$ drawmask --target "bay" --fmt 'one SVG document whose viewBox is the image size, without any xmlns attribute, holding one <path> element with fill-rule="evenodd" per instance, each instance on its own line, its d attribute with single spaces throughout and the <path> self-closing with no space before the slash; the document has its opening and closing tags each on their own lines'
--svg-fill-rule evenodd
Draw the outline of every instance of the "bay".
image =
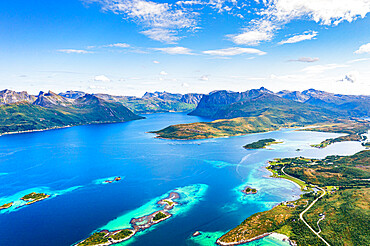
<svg viewBox="0 0 370 246">
<path fill-rule="evenodd" d="M 0 211 L 0 245 L 71 245 L 87 237 L 96 229 L 114 229 L 127 226 L 130 218 L 154 210 L 156 202 L 170 192 L 177 189 L 184 199 L 171 218 L 154 226 L 148 230 L 137 234 L 123 245 L 213 245 L 214 239 L 235 226 L 254 213 L 272 208 L 277 203 L 298 198 L 301 193 L 296 185 L 286 180 L 269 178 L 269 172 L 264 168 L 267 161 L 274 158 L 300 156 L 321 158 L 333 154 L 349 155 L 364 149 L 359 142 L 336 143 L 324 149 L 311 148 L 310 145 L 341 134 L 298 131 L 291 129 L 283 129 L 279 131 L 216 139 L 187 141 L 155 139 L 148 131 L 161 129 L 172 124 L 206 121 L 205 119 L 180 113 L 148 114 L 147 119 L 117 124 L 90 125 L 40 132 L 0 136 L 0 205 L 15 200 L 32 191 L 46 192 L 53 197 L 34 204 L 13 209 Z M 268 149 L 256 150 L 245 150 L 241 146 L 265 138 L 275 138 L 284 142 Z M 248 185 L 258 189 L 258 193 L 254 195 L 243 195 L 240 190 Z M 267 238 L 259 241 L 257 245 L 285 245 Z M 123 177 L 121 181 L 105 185 L 103 181 L 117 176 Z M 191 238 L 191 234 L 198 230 L 202 231 L 204 236 L 198 239 Z"/>
</svg>

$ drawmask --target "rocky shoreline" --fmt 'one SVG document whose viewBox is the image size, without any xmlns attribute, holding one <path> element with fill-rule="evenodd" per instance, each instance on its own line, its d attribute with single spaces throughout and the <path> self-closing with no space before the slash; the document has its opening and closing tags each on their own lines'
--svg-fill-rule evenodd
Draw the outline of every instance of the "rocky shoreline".
<svg viewBox="0 0 370 246">
<path fill-rule="evenodd" d="M 89 245 L 100 246 L 104 246 L 116 244 L 127 240 L 134 236 L 137 232 L 142 231 L 148 229 L 154 225 L 159 223 L 172 217 L 172 214 L 168 212 L 178 204 L 174 200 L 179 198 L 179 194 L 175 192 L 171 192 L 168 197 L 160 200 L 156 203 L 165 207 L 148 215 L 137 218 L 132 218 L 130 222 L 132 228 L 128 228 L 120 230 L 112 231 L 104 230 L 97 232 L 93 234 L 88 238 L 74 245 L 77 246 Z M 114 239 L 120 232 L 128 236 L 122 238 Z M 97 237 L 101 242 L 94 244 Z M 156 216 L 159 216 L 158 220 Z M 165 216 L 166 217 L 160 217 Z M 91 241 L 94 240 L 94 242 Z"/>
<path fill-rule="evenodd" d="M 269 236 L 274 236 L 274 238 L 276 238 L 282 241 L 286 241 L 292 246 L 296 246 L 296 243 L 295 243 L 289 239 L 286 235 L 274 232 L 267 232 L 253 238 L 236 242 L 224 242 L 220 241 L 220 237 L 216 242 L 216 244 L 222 246 L 227 246 L 240 245 L 252 242 L 263 238 Z"/>
</svg>

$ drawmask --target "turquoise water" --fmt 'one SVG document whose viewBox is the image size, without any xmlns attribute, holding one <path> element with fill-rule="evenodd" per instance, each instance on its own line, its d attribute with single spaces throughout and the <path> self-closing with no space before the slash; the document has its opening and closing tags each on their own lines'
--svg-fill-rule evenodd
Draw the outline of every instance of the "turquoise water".
<svg viewBox="0 0 370 246">
<path fill-rule="evenodd" d="M 309 144 L 318 143 L 327 138 L 338 136 L 338 134 L 311 132 L 300 132 L 289 129 L 273 132 L 226 138 L 206 140 L 186 141 L 156 139 L 148 131 L 160 129 L 171 124 L 194 122 L 204 120 L 198 117 L 175 113 L 147 115 L 147 119 L 125 123 L 82 126 L 50 131 L 3 136 L 0 137 L 0 204 L 12 201 L 20 202 L 19 198 L 30 192 L 45 192 L 51 195 L 50 198 L 31 205 L 0 211 L 0 245 L 70 245 L 85 238 L 97 229 L 121 229 L 129 226 L 129 219 L 151 213 L 158 208 L 157 201 L 167 196 L 172 190 L 181 193 L 180 205 L 173 209 L 174 216 L 167 220 L 139 233 L 122 245 L 211 245 L 224 232 L 236 226 L 249 216 L 257 212 L 269 209 L 279 202 L 295 199 L 300 195 L 300 190 L 295 184 L 286 180 L 269 178 L 269 172 L 264 168 L 267 161 L 273 158 L 301 156 L 321 158 L 331 154 L 353 154 L 363 149 L 359 142 L 338 143 L 323 149 L 312 148 Z M 245 150 L 241 146 L 264 138 L 282 139 L 284 143 L 272 146 L 271 149 L 253 150 Z M 285 245 L 273 238 L 267 238 L 254 242 L 260 245 Z M 245 195 L 239 191 L 247 185 L 259 189 L 256 195 Z M 122 177 L 122 181 L 101 185 L 105 180 L 118 176 Z M 198 230 L 204 232 L 203 237 L 192 239 L 191 235 Z"/>
</svg>

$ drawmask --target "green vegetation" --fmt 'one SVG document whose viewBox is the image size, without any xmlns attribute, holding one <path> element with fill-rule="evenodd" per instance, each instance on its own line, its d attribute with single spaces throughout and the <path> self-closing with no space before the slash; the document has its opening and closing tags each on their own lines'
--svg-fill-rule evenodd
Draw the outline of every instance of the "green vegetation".
<svg viewBox="0 0 370 246">
<path fill-rule="evenodd" d="M 254 238 L 265 233 L 272 232 L 282 233 L 288 236 L 300 245 L 321 245 L 321 241 L 299 220 L 299 215 L 305 208 L 306 204 L 312 201 L 316 197 L 312 195 L 305 195 L 304 197 L 294 202 L 295 207 L 289 207 L 285 205 L 279 205 L 268 211 L 257 213 L 244 220 L 241 224 L 224 235 L 220 239 L 220 241 L 228 243 L 234 242 L 234 243 Z"/>
<path fill-rule="evenodd" d="M 327 195 L 314 204 L 312 208 L 305 213 L 305 219 L 315 231 L 319 231 L 317 223 L 320 218 L 319 214 L 324 214 L 325 218 L 320 221 L 321 236 L 332 245 L 366 245 L 370 240 L 370 184 L 369 180 L 370 150 L 365 150 L 350 156 L 329 156 L 323 159 L 313 159 L 300 157 L 276 159 L 270 162 L 268 169 L 272 171 L 275 177 L 291 178 L 292 181 L 299 183 L 298 178 L 302 180 L 301 186 L 311 184 L 318 185 L 327 190 Z M 311 191 L 302 195 L 299 200 L 278 205 L 271 210 L 255 214 L 246 219 L 243 223 L 221 237 L 221 242 L 237 242 L 250 239 L 267 232 L 275 232 L 287 235 L 299 245 L 323 245 L 322 241 L 305 226 L 298 216 L 320 193 Z"/>
<path fill-rule="evenodd" d="M 0 206 L 0 210 L 3 209 L 5 209 L 10 208 L 13 204 L 13 202 L 9 202 L 11 203 L 7 203 Z"/>
<path fill-rule="evenodd" d="M 67 114 L 51 109 L 44 108 L 40 106 L 30 104 L 25 102 L 11 104 L 0 106 L 0 133 L 22 131 L 37 130 L 70 125 L 78 124 L 78 120 L 73 118 L 71 115 Z"/>
<path fill-rule="evenodd" d="M 318 127 L 302 129 L 308 131 L 333 132 L 336 133 L 346 133 L 347 135 L 334 138 L 327 139 L 318 144 L 310 145 L 313 147 L 320 148 L 324 148 L 331 144 L 339 142 L 350 141 L 361 141 L 365 140 L 365 137 L 360 135 L 366 133 L 370 128 L 370 124 L 366 121 L 358 119 L 354 121 L 345 120 L 335 123 L 322 125 Z"/>
<path fill-rule="evenodd" d="M 321 186 L 330 186 L 353 187 L 362 187 L 370 185 L 370 150 L 365 150 L 350 156 L 329 156 L 322 160 L 311 159 L 309 164 L 297 164 L 293 158 L 292 162 L 288 164 L 283 164 L 287 167 L 283 170 L 288 174 L 303 180 L 306 180 L 310 183 Z"/>
<path fill-rule="evenodd" d="M 26 204 L 30 204 L 47 198 L 51 196 L 50 195 L 43 193 L 39 193 L 33 192 L 31 193 L 26 195 L 21 198 L 21 200 L 29 202 Z"/>
<path fill-rule="evenodd" d="M 158 212 L 153 218 L 153 221 L 157 221 L 167 217 L 169 216 L 167 215 L 166 214 L 162 212 Z"/>
<path fill-rule="evenodd" d="M 173 206 L 171 205 L 175 203 L 168 200 L 164 200 L 164 202 L 166 202 L 169 206 Z"/>
<path fill-rule="evenodd" d="M 277 144 L 282 142 L 278 142 L 274 139 L 270 138 L 269 139 L 265 139 L 259 140 L 256 142 L 251 143 L 244 146 L 242 146 L 246 149 L 262 149 L 273 144 Z"/>
<path fill-rule="evenodd" d="M 125 230 L 122 230 L 119 232 L 115 234 L 111 235 L 111 239 L 112 238 L 115 240 L 119 240 L 124 239 L 128 237 L 134 233 L 132 231 L 128 229 L 123 229 Z"/>
<path fill-rule="evenodd" d="M 370 239 L 370 188 L 363 188 L 361 189 L 347 189 L 338 191 L 324 197 L 315 204 L 305 215 L 306 220 L 314 229 L 318 231 L 317 222 L 320 217 L 319 214 L 321 213 L 325 214 L 325 218 L 319 224 L 322 231 L 320 235 L 327 240 L 330 245 L 367 245 Z"/>
<path fill-rule="evenodd" d="M 246 187 L 243 191 L 244 193 L 249 194 L 253 194 L 257 193 L 257 189 L 249 187 Z"/>
<path fill-rule="evenodd" d="M 106 237 L 107 233 L 101 232 L 96 232 L 93 234 L 88 238 L 78 244 L 78 245 L 83 246 L 96 245 L 106 243 L 108 242 L 108 238 Z"/>
<path fill-rule="evenodd" d="M 51 107 L 44 107 L 24 102 L 4 105 L 0 106 L 0 134 L 11 132 L 26 131 L 48 129 L 76 125 L 80 125 L 92 123 L 100 123 L 121 122 L 138 119 L 142 119 L 142 117 L 134 114 L 130 110 L 118 103 L 111 103 L 98 99 L 93 98 L 91 99 L 75 99 L 79 101 L 74 105 L 70 105 L 65 107 L 58 105 Z"/>
<path fill-rule="evenodd" d="M 156 133 L 159 138 L 176 139 L 200 139 L 224 137 L 277 130 L 283 127 L 299 127 L 326 122 L 331 122 L 334 117 L 338 117 L 337 113 L 296 102 L 270 95 L 264 95 L 260 97 L 246 101 L 236 103 L 222 107 L 213 116 L 217 118 L 228 118 L 209 122 L 201 122 L 197 123 L 173 125 L 158 131 L 151 132 Z M 211 108 L 198 108 L 195 112 L 206 111 Z"/>
</svg>

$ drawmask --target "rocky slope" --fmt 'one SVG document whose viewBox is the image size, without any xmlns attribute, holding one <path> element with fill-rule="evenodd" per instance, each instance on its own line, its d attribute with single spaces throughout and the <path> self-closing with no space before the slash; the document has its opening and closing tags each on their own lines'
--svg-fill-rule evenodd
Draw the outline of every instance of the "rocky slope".
<svg viewBox="0 0 370 246">
<path fill-rule="evenodd" d="M 30 95 L 25 91 L 20 92 L 16 92 L 11 90 L 6 89 L 2 91 L 0 91 L 0 105 L 9 104 L 11 103 L 24 102 L 22 101 L 31 103 L 36 100 L 36 97 L 32 95 Z"/>
</svg>

